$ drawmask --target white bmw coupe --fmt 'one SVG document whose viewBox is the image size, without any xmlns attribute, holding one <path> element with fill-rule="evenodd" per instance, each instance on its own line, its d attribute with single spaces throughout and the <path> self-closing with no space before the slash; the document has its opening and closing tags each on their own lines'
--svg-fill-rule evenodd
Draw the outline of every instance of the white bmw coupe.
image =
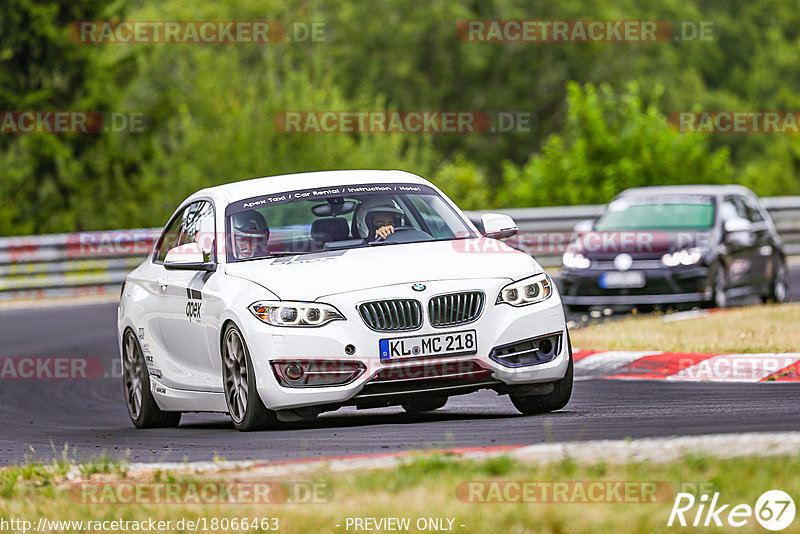
<svg viewBox="0 0 800 534">
<path fill-rule="evenodd" d="M 269 177 L 204 189 L 187 198 L 172 216 L 149 257 L 126 278 L 119 307 L 118 326 L 126 405 L 137 428 L 177 426 L 183 412 L 226 412 L 241 431 L 274 427 L 281 421 L 301 421 L 347 405 L 365 408 L 399 405 L 412 414 L 444 407 L 448 397 L 486 389 L 509 395 L 514 406 L 526 415 L 564 408 L 571 396 L 573 377 L 572 351 L 560 297 L 553 282 L 533 258 L 496 240 L 517 233 L 516 224 L 507 215 L 485 214 L 481 233 L 448 197 L 424 178 L 401 171 L 331 171 Z"/>
</svg>

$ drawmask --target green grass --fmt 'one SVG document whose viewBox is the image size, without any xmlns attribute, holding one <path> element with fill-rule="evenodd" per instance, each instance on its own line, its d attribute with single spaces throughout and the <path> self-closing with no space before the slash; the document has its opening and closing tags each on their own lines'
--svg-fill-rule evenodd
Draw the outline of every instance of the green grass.
<svg viewBox="0 0 800 534">
<path fill-rule="evenodd" d="M 631 316 L 621 320 L 601 323 L 571 331 L 571 338 L 574 347 L 585 350 L 655 350 L 679 352 L 722 353 L 800 352 L 800 303 L 780 305 L 753 306 L 713 312 L 703 317 L 664 323 L 664 317 L 659 315 Z"/>
<path fill-rule="evenodd" d="M 45 488 L 50 492 L 55 485 L 64 482 L 69 472 L 76 472 L 85 478 L 97 474 L 108 474 L 120 479 L 127 477 L 127 461 L 116 459 L 104 452 L 98 455 L 94 455 L 78 460 L 71 457 L 68 445 L 58 453 L 53 445 L 53 455 L 51 460 L 43 461 L 27 456 L 24 462 L 0 469 L 0 499 L 10 499 L 24 495 L 33 488 Z"/>
<path fill-rule="evenodd" d="M 783 457 L 722 459 L 708 456 L 688 456 L 676 461 L 658 464 L 641 462 L 612 464 L 602 461 L 586 464 L 570 459 L 557 462 L 522 463 L 506 456 L 482 460 L 466 460 L 446 454 L 432 453 L 406 459 L 401 467 L 360 472 L 324 473 L 308 476 L 282 477 L 279 482 L 301 481 L 325 484 L 330 500 L 321 504 L 197 505 L 88 505 L 77 502 L 69 492 L 69 485 L 47 466 L 28 464 L 0 470 L 0 517 L 69 519 L 108 519 L 121 517 L 131 520 L 155 519 L 176 521 L 182 518 L 241 518 L 278 517 L 281 532 L 346 532 L 344 525 L 347 517 L 410 517 L 413 522 L 422 517 L 454 517 L 455 532 L 544 532 L 548 533 L 643 532 L 675 532 L 666 526 L 675 492 L 660 497 L 658 502 L 640 503 L 467 503 L 457 491 L 460 484 L 471 481 L 584 481 L 618 482 L 629 481 L 663 482 L 677 489 L 682 483 L 705 484 L 706 492 L 719 491 L 721 502 L 753 505 L 762 492 L 772 489 L 782 489 L 797 499 L 800 495 L 800 456 Z M 185 475 L 160 471 L 149 474 L 142 482 L 172 481 L 201 482 L 216 480 L 253 480 L 246 472 L 234 471 L 212 475 Z M 118 481 L 126 473 L 110 464 L 108 469 L 84 468 L 85 479 L 92 481 Z M 752 519 L 740 532 L 764 531 Z M 7 489 L 10 478 L 17 480 Z M 709 528 L 709 532 L 728 530 Z"/>
</svg>

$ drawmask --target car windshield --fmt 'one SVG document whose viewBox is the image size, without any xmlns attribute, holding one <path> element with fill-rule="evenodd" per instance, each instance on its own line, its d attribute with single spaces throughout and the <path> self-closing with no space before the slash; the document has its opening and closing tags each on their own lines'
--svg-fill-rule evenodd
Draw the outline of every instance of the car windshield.
<svg viewBox="0 0 800 534">
<path fill-rule="evenodd" d="M 594 229 L 598 231 L 647 230 L 703 230 L 710 229 L 714 222 L 714 202 L 710 199 L 657 200 L 635 200 L 619 199 L 610 203 L 607 210 L 594 225 Z"/>
<path fill-rule="evenodd" d="M 226 210 L 227 251 L 228 261 L 241 261 L 259 258 L 313 253 L 352 248 L 430 241 L 449 240 L 476 237 L 462 217 L 432 188 L 417 184 L 364 184 L 299 190 L 255 197 L 231 203 Z"/>
</svg>

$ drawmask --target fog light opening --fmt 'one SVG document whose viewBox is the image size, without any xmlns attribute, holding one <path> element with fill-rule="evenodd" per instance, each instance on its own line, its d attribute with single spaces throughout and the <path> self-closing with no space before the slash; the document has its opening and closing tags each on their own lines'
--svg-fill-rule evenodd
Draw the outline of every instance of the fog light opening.
<svg viewBox="0 0 800 534">
<path fill-rule="evenodd" d="M 490 354 L 490 358 L 495 361 L 509 367 L 520 367 L 545 363 L 549 362 L 554 359 L 560 350 L 562 335 L 561 333 L 554 333 L 493 348 Z"/>
<path fill-rule="evenodd" d="M 555 346 L 549 338 L 545 338 L 539 342 L 538 347 L 538 351 L 541 356 L 548 356 L 552 355 L 553 350 Z"/>
<path fill-rule="evenodd" d="M 297 363 L 292 363 L 286 367 L 285 372 L 284 372 L 287 379 L 293 381 L 298 381 L 302 379 L 305 373 L 304 369 Z"/>
<path fill-rule="evenodd" d="M 271 362 L 275 376 L 281 385 L 285 387 L 317 387 L 345 385 L 353 381 L 366 371 L 366 367 L 362 362 L 356 361 L 322 360 L 305 360 L 293 361 L 280 360 Z"/>
</svg>

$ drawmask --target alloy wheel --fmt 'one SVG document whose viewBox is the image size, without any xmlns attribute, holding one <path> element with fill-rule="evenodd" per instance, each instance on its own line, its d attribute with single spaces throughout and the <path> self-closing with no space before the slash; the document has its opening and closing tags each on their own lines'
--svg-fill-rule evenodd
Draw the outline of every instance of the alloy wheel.
<svg viewBox="0 0 800 534">
<path fill-rule="evenodd" d="M 124 363 L 123 368 L 126 397 L 126 401 L 130 414 L 133 419 L 138 419 L 141 413 L 143 401 L 143 380 L 146 378 L 144 358 L 132 332 L 128 332 L 125 337 L 124 350 Z"/>
<path fill-rule="evenodd" d="M 247 408 L 248 374 L 246 354 L 241 336 L 235 329 L 230 329 L 226 335 L 225 340 L 224 370 L 225 374 L 225 392 L 231 416 L 236 422 L 243 421 Z"/>
</svg>

